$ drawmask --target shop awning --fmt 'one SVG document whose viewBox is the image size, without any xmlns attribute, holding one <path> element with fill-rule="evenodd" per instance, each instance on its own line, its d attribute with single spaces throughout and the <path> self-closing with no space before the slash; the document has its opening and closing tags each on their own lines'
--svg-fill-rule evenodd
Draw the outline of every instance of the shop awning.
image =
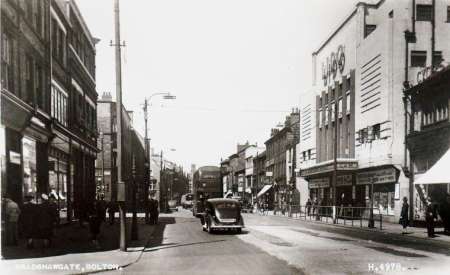
<svg viewBox="0 0 450 275">
<path fill-rule="evenodd" d="M 260 191 L 257 195 L 257 199 L 258 198 L 269 190 L 272 186 L 273 185 L 265 185 Z"/>
<path fill-rule="evenodd" d="M 415 184 L 450 184 L 450 148 L 431 168 L 419 177 L 415 182 Z"/>
</svg>

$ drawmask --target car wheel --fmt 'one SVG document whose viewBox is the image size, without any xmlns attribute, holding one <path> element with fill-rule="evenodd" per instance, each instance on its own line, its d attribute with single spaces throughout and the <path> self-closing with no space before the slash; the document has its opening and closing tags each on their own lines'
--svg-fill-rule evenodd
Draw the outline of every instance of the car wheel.
<svg viewBox="0 0 450 275">
<path fill-rule="evenodd" d="M 213 229 L 211 227 L 209 223 L 206 223 L 207 228 L 207 232 L 210 234 L 214 233 L 213 232 Z"/>
</svg>

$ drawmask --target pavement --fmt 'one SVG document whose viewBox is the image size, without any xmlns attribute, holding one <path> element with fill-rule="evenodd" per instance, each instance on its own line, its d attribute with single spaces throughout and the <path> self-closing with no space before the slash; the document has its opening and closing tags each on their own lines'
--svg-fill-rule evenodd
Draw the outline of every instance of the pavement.
<svg viewBox="0 0 450 275">
<path fill-rule="evenodd" d="M 378 231 L 395 234 L 402 234 L 403 229 L 402 226 L 397 223 L 383 221 L 380 230 L 380 224 L 379 220 L 375 220 L 375 228 L 369 228 L 367 219 L 360 222 L 360 220 L 350 220 L 338 219 L 337 224 L 332 224 L 331 218 L 326 219 L 325 217 L 321 217 L 321 220 L 317 221 L 314 216 L 303 216 L 293 215 L 291 218 L 286 215 L 274 215 L 273 211 L 269 211 L 268 215 L 277 217 L 314 223 L 323 223 L 328 224 L 332 226 L 337 226 L 350 227 L 361 230 L 372 231 Z M 406 236 L 411 237 L 432 240 L 442 242 L 446 242 L 450 243 L 450 235 L 444 234 L 444 228 L 440 226 L 435 227 L 435 237 L 433 238 L 428 237 L 427 230 L 425 227 L 408 227 L 407 230 Z M 256 213 L 254 215 L 262 215 Z"/>
<path fill-rule="evenodd" d="M 7 246 L 2 248 L 2 259 L 0 262 L 0 269 L 7 274 L 75 274 L 97 272 L 102 270 L 119 269 L 124 267 L 136 261 L 139 257 L 149 241 L 149 239 L 157 226 L 145 224 L 143 217 L 139 214 L 138 223 L 139 240 L 135 241 L 131 241 L 131 225 L 127 223 L 127 229 L 128 249 L 126 253 L 119 250 L 119 224 L 117 218 L 114 225 L 102 224 L 99 239 L 99 246 L 94 245 L 90 239 L 89 226 L 86 222 L 82 228 L 78 223 L 73 223 L 69 225 L 62 225 L 56 228 L 54 232 L 54 236 L 51 248 L 44 248 L 42 239 L 35 241 L 34 249 L 27 249 L 25 240 L 21 239 L 18 246 Z"/>
</svg>

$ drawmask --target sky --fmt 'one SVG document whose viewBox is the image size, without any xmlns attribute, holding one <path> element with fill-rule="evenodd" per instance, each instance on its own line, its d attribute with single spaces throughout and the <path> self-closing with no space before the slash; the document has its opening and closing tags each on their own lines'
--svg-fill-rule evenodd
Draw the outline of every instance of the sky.
<svg viewBox="0 0 450 275">
<path fill-rule="evenodd" d="M 169 92 L 176 96 L 176 100 L 165 100 L 160 96 L 152 97 L 149 115 L 149 134 L 151 146 L 158 152 L 162 150 L 167 158 L 189 169 L 190 165 L 219 165 L 221 160 L 236 152 L 236 144 L 248 142 L 262 146 L 270 136 L 270 129 L 283 122 L 292 109 L 299 107 L 300 95 L 311 88 L 312 53 L 337 27 L 353 9 L 359 0 L 121 0 L 120 5 L 121 40 L 125 41 L 126 47 L 122 48 L 122 83 L 123 103 L 126 108 L 133 111 L 134 128 L 144 136 L 144 120 L 142 108 L 145 98 L 160 92 Z M 109 42 L 114 39 L 114 0 L 75 0 L 93 36 L 101 40 L 96 46 L 96 80 L 99 97 L 106 91 L 115 96 L 115 53 Z"/>
</svg>

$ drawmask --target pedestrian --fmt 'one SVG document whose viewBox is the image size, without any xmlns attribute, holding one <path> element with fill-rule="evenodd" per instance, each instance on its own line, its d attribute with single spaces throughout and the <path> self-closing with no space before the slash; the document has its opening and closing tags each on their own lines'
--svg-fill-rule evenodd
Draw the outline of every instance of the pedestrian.
<svg viewBox="0 0 450 275">
<path fill-rule="evenodd" d="M 94 200 L 90 209 L 88 213 L 89 227 L 91 235 L 91 240 L 92 242 L 96 248 L 100 248 L 98 237 L 99 236 L 101 227 L 103 211 L 102 207 L 97 200 Z"/>
<path fill-rule="evenodd" d="M 38 238 L 44 239 L 44 247 L 48 248 L 52 245 L 53 231 L 54 225 L 57 219 L 56 215 L 54 206 L 50 203 L 48 194 L 41 194 L 42 203 L 38 207 L 39 223 L 38 221 L 39 227 L 39 231 Z"/>
<path fill-rule="evenodd" d="M 435 233 L 434 231 L 436 216 L 435 209 L 432 203 L 430 198 L 427 199 L 427 204 L 425 212 L 426 218 L 425 216 L 426 221 L 427 231 L 428 237 L 433 238 L 435 237 Z"/>
<path fill-rule="evenodd" d="M 116 202 L 111 200 L 108 204 L 107 206 L 107 210 L 109 218 L 109 224 L 112 225 L 114 224 L 115 218 L 115 214 L 117 210 L 117 207 Z"/>
<path fill-rule="evenodd" d="M 314 197 L 312 204 L 313 213 L 311 214 L 315 215 L 316 214 L 317 206 L 317 197 Z"/>
<path fill-rule="evenodd" d="M 19 218 L 20 213 L 20 209 L 17 203 L 15 202 L 7 196 L 5 196 L 3 204 L 5 207 L 5 211 L 6 233 L 6 244 L 12 246 L 17 246 L 18 242 L 18 230 L 17 226 Z"/>
<path fill-rule="evenodd" d="M 104 196 L 102 195 L 100 195 L 100 199 L 97 201 L 98 205 L 98 210 L 99 216 L 102 222 L 105 222 L 106 220 L 106 212 L 107 204 L 104 199 Z"/>
<path fill-rule="evenodd" d="M 306 203 L 307 213 L 308 216 L 310 216 L 311 209 L 312 203 L 310 198 L 309 197 Z"/>
<path fill-rule="evenodd" d="M 403 205 L 402 205 L 400 217 L 399 222 L 401 224 L 403 228 L 402 230 L 402 234 L 407 234 L 407 227 L 409 224 L 409 217 L 408 213 L 409 209 L 408 199 L 405 197 L 403 197 Z"/>
<path fill-rule="evenodd" d="M 155 226 L 158 222 L 159 211 L 158 210 L 158 200 L 157 200 L 153 197 L 152 196 L 149 202 L 150 221 L 150 224 L 155 224 Z"/>
<path fill-rule="evenodd" d="M 33 196 L 29 195 L 26 195 L 25 198 L 19 218 L 19 230 L 24 238 L 26 239 L 26 247 L 31 250 L 34 246 L 33 239 L 36 235 L 37 229 L 36 231 L 36 226 L 35 222 L 38 218 L 38 214 L 36 205 L 33 201 Z"/>
</svg>

